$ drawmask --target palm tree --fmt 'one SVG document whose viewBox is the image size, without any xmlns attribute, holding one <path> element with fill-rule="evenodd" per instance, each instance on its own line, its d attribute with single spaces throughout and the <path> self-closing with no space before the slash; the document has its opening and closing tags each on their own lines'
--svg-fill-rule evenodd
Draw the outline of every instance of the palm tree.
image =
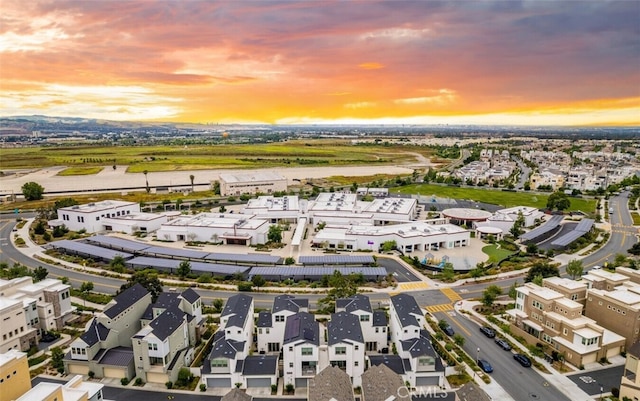
<svg viewBox="0 0 640 401">
<path fill-rule="evenodd" d="M 147 170 L 144 170 L 143 173 L 145 175 L 146 187 L 146 192 L 149 193 L 150 191 L 148 180 L 147 176 L 148 172 Z"/>
<path fill-rule="evenodd" d="M 194 181 L 195 177 L 193 174 L 189 176 L 191 182 L 192 192 L 194 192 Z"/>
</svg>

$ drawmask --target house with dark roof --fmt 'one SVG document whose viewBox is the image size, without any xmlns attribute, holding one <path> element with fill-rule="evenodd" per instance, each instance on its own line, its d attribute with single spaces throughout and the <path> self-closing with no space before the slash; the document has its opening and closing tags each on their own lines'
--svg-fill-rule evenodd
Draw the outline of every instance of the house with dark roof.
<svg viewBox="0 0 640 401">
<path fill-rule="evenodd" d="M 233 389 L 223 396 L 220 401 L 252 401 L 253 397 L 252 396 L 247 394 L 242 390 L 238 388 L 233 388 Z"/>
<path fill-rule="evenodd" d="M 365 356 L 363 335 L 360 324 L 360 320 L 357 315 L 342 311 L 344 312 L 333 313 L 327 327 L 328 352 L 330 365 L 335 366 L 345 371 L 352 381 L 354 387 L 361 386 L 361 377 L 365 367 Z"/>
<path fill-rule="evenodd" d="M 194 348 L 200 338 L 200 331 L 202 320 L 202 308 L 200 296 L 193 289 L 189 288 L 181 293 L 175 292 L 164 292 L 159 295 L 155 303 L 148 306 L 141 320 L 142 328 L 131 338 L 135 359 L 136 375 L 145 382 L 163 384 L 169 381 L 175 382 L 180 368 L 190 365 L 194 357 Z"/>
<path fill-rule="evenodd" d="M 309 380 L 307 401 L 354 401 L 354 396 L 353 387 L 349 376 L 341 369 L 337 367 L 329 366 Z"/>
<path fill-rule="evenodd" d="M 392 370 L 384 363 L 372 366 L 362 375 L 361 396 L 361 401 L 386 401 L 390 400 L 397 401 L 410 401 L 411 397 L 409 391 L 400 375 Z"/>
<path fill-rule="evenodd" d="M 65 371 L 72 374 L 80 374 L 87 375 L 89 371 L 94 372 L 96 378 L 114 378 L 119 379 L 124 377 L 131 379 L 135 376 L 134 357 L 131 345 L 131 338 L 141 327 L 141 319 L 151 302 L 151 295 L 141 284 L 136 284 L 116 296 L 105 308 L 104 312 L 98 313 L 85 332 L 70 344 L 71 350 L 64 358 Z"/>
<path fill-rule="evenodd" d="M 380 310 L 376 311 L 372 309 L 369 297 L 361 294 L 357 294 L 351 297 L 336 300 L 336 312 L 347 312 L 353 314 L 358 317 L 363 335 L 365 344 L 365 351 L 370 352 L 376 352 L 388 346 L 387 341 L 387 316 L 385 312 Z"/>
<path fill-rule="evenodd" d="M 297 298 L 288 294 L 275 297 L 272 312 L 264 311 L 259 313 L 258 319 L 256 324 L 257 330 L 257 348 L 259 353 L 279 353 L 282 347 L 286 322 L 286 318 L 299 312 L 308 312 L 309 299 L 301 298 Z"/>
<path fill-rule="evenodd" d="M 214 337 L 211 351 L 204 361 L 201 373 L 202 380 L 208 388 L 233 388 L 237 382 L 246 387 L 269 387 L 277 382 L 277 357 L 258 360 L 248 357 L 253 342 L 254 322 L 254 309 L 253 298 L 244 294 L 237 294 L 227 299 L 220 318 L 220 326 Z M 251 371 L 255 366 L 261 367 L 258 371 Z M 248 380 L 247 373 L 251 378 L 261 380 Z"/>
<path fill-rule="evenodd" d="M 308 380 L 317 374 L 320 357 L 320 340 L 323 335 L 320 324 L 316 321 L 314 315 L 304 312 L 300 312 L 288 317 L 286 321 L 283 343 L 283 347 L 284 385 L 291 384 L 296 388 L 307 387 Z"/>
<path fill-rule="evenodd" d="M 391 339 L 399 350 L 399 342 L 402 341 L 420 337 L 420 330 L 425 326 L 425 312 L 419 306 L 413 296 L 403 293 L 391 297 L 389 316 L 389 324 L 391 332 Z"/>
</svg>

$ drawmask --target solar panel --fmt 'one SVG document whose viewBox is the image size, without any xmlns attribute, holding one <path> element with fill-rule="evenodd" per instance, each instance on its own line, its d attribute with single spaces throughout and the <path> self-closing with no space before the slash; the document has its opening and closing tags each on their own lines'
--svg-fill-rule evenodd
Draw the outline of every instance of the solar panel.
<svg viewBox="0 0 640 401">
<path fill-rule="evenodd" d="M 324 256 L 300 256 L 299 262 L 303 264 L 323 265 L 336 264 L 373 264 L 375 261 L 372 255 L 326 255 Z"/>
<path fill-rule="evenodd" d="M 251 268 L 247 266 L 225 265 L 201 262 L 190 262 L 191 270 L 195 272 L 204 272 L 216 274 L 231 275 L 238 272 L 243 274 Z M 142 268 L 150 267 L 162 270 L 167 270 L 176 269 L 182 261 L 174 259 L 167 259 L 148 257 L 137 257 L 127 261 L 127 264 L 135 267 Z"/>
<path fill-rule="evenodd" d="M 221 253 L 210 253 L 203 259 L 219 261 L 238 262 L 258 264 L 278 264 L 281 258 L 279 256 L 275 256 L 267 254 L 243 254 Z"/>
<path fill-rule="evenodd" d="M 591 230 L 595 221 L 592 219 L 586 219 L 586 218 L 581 220 L 575 228 L 574 230 L 577 231 L 587 232 Z"/>
<path fill-rule="evenodd" d="M 553 246 L 566 246 L 570 244 L 574 241 L 586 234 L 586 233 L 587 232 L 574 230 L 558 238 L 551 242 L 552 247 Z"/>
<path fill-rule="evenodd" d="M 149 255 L 162 255 L 172 257 L 178 257 L 192 259 L 204 259 L 210 253 L 208 252 L 198 251 L 173 248 L 156 246 L 151 246 L 151 247 L 144 249 L 143 253 Z"/>
<path fill-rule="evenodd" d="M 66 240 L 62 240 L 53 242 L 49 245 L 57 249 L 62 249 L 69 252 L 86 255 L 93 258 L 107 260 L 112 260 L 119 255 L 126 259 L 133 257 L 134 255 L 125 252 L 107 249 L 97 246 L 76 241 Z"/>
<path fill-rule="evenodd" d="M 150 245 L 136 241 L 121 238 L 102 235 L 97 235 L 86 238 L 85 241 L 104 247 L 114 249 L 118 249 L 123 250 L 129 252 L 137 252 L 150 247 Z"/>
<path fill-rule="evenodd" d="M 534 229 L 534 230 L 528 232 L 520 236 L 520 239 L 524 241 L 532 240 L 541 236 L 548 233 L 558 227 L 560 223 L 565 217 L 561 215 L 555 215 L 548 221 L 543 225 Z"/>
<path fill-rule="evenodd" d="M 249 272 L 249 277 L 260 275 L 265 278 L 276 278 L 319 279 L 326 275 L 332 275 L 334 271 L 338 271 L 345 276 L 353 273 L 362 273 L 364 277 L 369 279 L 387 275 L 387 270 L 382 267 L 354 267 L 291 267 L 272 267 L 260 266 L 251 268 Z"/>
</svg>

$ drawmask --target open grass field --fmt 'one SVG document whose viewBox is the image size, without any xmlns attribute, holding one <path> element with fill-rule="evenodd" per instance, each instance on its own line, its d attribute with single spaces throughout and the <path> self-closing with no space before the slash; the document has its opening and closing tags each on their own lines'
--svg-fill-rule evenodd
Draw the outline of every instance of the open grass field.
<svg viewBox="0 0 640 401">
<path fill-rule="evenodd" d="M 495 263 L 499 262 L 514 253 L 513 252 L 505 249 L 499 248 L 494 244 L 492 245 L 488 245 L 482 248 L 482 252 L 483 252 L 489 256 L 488 262 Z"/>
<path fill-rule="evenodd" d="M 55 166 L 82 167 L 100 167 L 116 165 L 128 165 L 128 172 L 144 172 L 229 168 L 258 168 L 282 166 L 326 166 L 383 164 L 403 164 L 415 161 L 415 153 L 419 153 L 426 157 L 430 156 L 429 149 L 417 146 L 352 145 L 349 140 L 297 140 L 268 144 L 235 144 L 172 146 L 59 146 L 0 149 L 0 169 L 38 168 Z"/>
<path fill-rule="evenodd" d="M 505 208 L 517 206 L 530 206 L 538 208 L 545 208 L 546 206 L 548 195 L 544 194 L 528 192 L 518 192 L 502 191 L 497 189 L 466 187 L 458 187 L 430 184 L 415 184 L 389 190 L 393 192 L 407 194 L 418 194 L 426 196 L 435 195 L 439 197 L 470 200 L 504 206 Z M 596 201 L 592 199 L 576 198 L 570 198 L 571 204 L 570 211 L 580 211 L 591 214 L 595 212 Z"/>
<path fill-rule="evenodd" d="M 61 176 L 66 176 L 87 175 L 91 175 L 96 174 L 103 170 L 103 167 L 84 167 L 79 166 L 75 167 L 71 167 L 61 171 L 56 175 Z"/>
</svg>

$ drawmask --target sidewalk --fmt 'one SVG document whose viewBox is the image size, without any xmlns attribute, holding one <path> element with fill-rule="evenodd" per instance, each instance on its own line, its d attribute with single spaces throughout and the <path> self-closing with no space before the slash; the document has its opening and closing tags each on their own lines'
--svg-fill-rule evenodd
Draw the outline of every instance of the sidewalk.
<svg viewBox="0 0 640 401">
<path fill-rule="evenodd" d="M 572 381 L 565 375 L 558 372 L 546 361 L 537 357 L 531 356 L 538 362 L 545 366 L 551 373 L 544 373 L 539 371 L 539 373 L 548 383 L 556 388 L 570 399 L 580 399 L 589 400 L 593 398 L 582 390 L 579 386 Z M 481 303 L 477 301 L 463 301 L 456 302 L 454 309 L 462 316 L 469 317 L 470 315 L 482 321 L 488 326 L 492 327 L 499 332 L 518 348 L 528 354 L 526 347 L 516 340 L 510 335 L 503 332 L 486 320 L 484 316 L 474 311 L 473 307 Z M 483 386 L 484 390 L 494 399 L 500 400 L 507 399 L 512 399 L 506 394 L 500 394 L 499 391 L 504 391 L 500 386 L 499 389 L 491 387 L 491 384 Z M 460 312 L 465 310 L 465 313 Z M 481 386 L 485 383 L 480 383 Z"/>
</svg>

